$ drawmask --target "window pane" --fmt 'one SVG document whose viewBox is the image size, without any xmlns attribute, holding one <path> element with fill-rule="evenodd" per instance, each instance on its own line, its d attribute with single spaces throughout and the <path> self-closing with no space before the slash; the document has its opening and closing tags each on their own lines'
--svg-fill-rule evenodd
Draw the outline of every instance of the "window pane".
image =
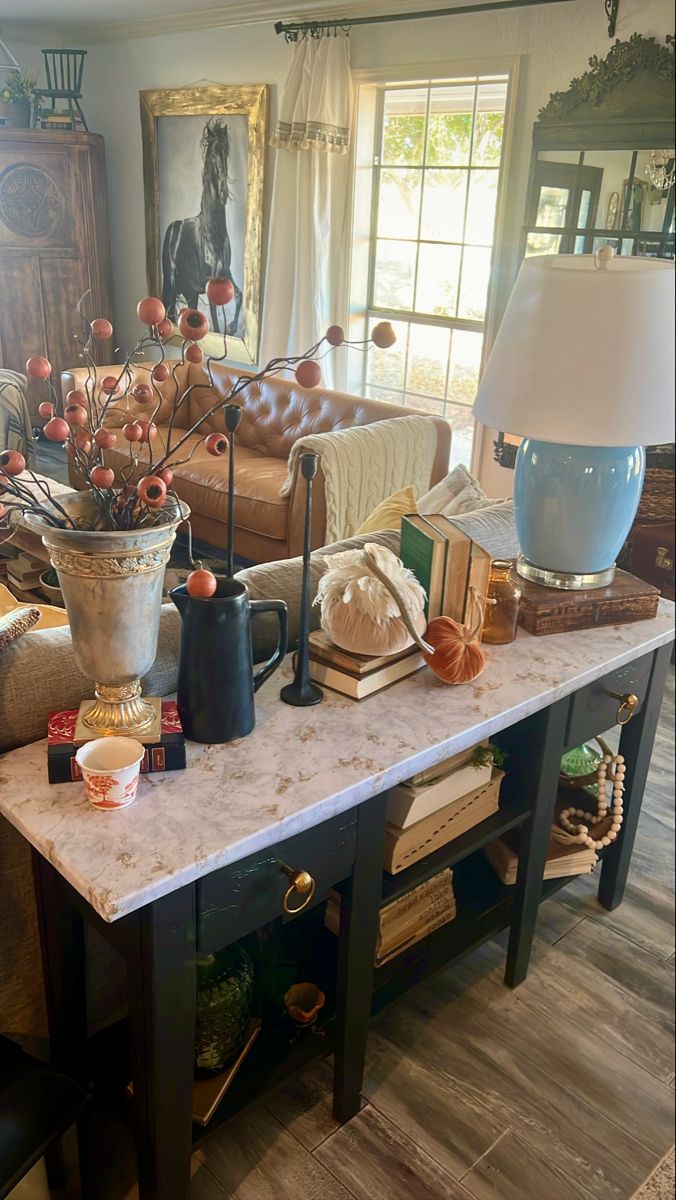
<svg viewBox="0 0 676 1200">
<path fill-rule="evenodd" d="M 451 361 L 448 395 L 449 400 L 458 404 L 473 405 L 478 386 L 483 338 L 483 334 L 456 329 L 452 332 Z"/>
<path fill-rule="evenodd" d="M 504 81 L 497 81 L 479 86 L 477 96 L 477 109 L 472 158 L 473 164 L 485 166 L 499 166 L 501 157 L 502 142 L 504 131 L 504 114 L 508 84 Z"/>
<path fill-rule="evenodd" d="M 562 236 L 537 232 L 530 232 L 527 237 L 525 256 L 529 256 L 547 254 L 558 254 Z"/>
<path fill-rule="evenodd" d="M 397 89 L 385 93 L 384 119 L 382 150 L 382 164 L 393 165 L 421 165 L 423 157 L 427 89 Z"/>
<path fill-rule="evenodd" d="M 486 305 L 491 263 L 491 250 L 487 248 L 466 247 L 463 256 L 460 296 L 458 315 L 463 318 L 474 320 L 483 320 L 485 316 Z"/>
<path fill-rule="evenodd" d="M 380 182 L 378 224 L 378 237 L 417 239 L 418 233 L 421 181 L 421 172 L 417 170 L 396 169 L 381 171 Z"/>
<path fill-rule="evenodd" d="M 391 388 L 402 392 L 404 387 L 406 352 L 408 333 L 408 324 L 404 322 L 392 322 L 392 326 L 396 336 L 397 340 L 393 346 L 385 350 L 372 346 L 365 356 L 367 367 L 367 382 L 382 388 Z M 379 321 L 380 317 L 375 317 L 370 320 L 369 327 L 369 334 Z"/>
<path fill-rule="evenodd" d="M 469 243 L 491 246 L 493 239 L 498 182 L 498 170 L 480 170 L 470 172 L 469 198 L 465 234 L 465 241 Z"/>
<path fill-rule="evenodd" d="M 401 406 L 404 402 L 404 396 L 401 391 L 383 388 L 368 384 L 365 390 L 365 395 L 369 398 Z"/>
<path fill-rule="evenodd" d="M 592 195 L 591 191 L 584 189 L 581 193 L 577 224 L 578 228 L 585 228 L 589 223 L 591 199 Z"/>
<path fill-rule="evenodd" d="M 469 164 L 475 88 L 473 84 L 464 83 L 456 86 L 435 88 L 431 90 L 428 134 L 427 163 L 434 166 L 457 166 Z"/>
<path fill-rule="evenodd" d="M 378 240 L 376 247 L 376 255 L 374 281 L 374 305 L 382 308 L 410 310 L 412 306 L 416 255 L 416 245 L 412 243 Z"/>
<path fill-rule="evenodd" d="M 570 189 L 561 187 L 543 186 L 540 191 L 536 216 L 536 222 L 538 226 L 560 228 L 566 225 L 566 214 L 570 196 Z"/>
<path fill-rule="evenodd" d="M 450 338 L 450 329 L 421 325 L 411 325 L 409 333 L 409 352 L 406 385 L 407 392 L 424 393 L 441 399 L 445 398 Z"/>
<path fill-rule="evenodd" d="M 415 311 L 440 316 L 456 316 L 461 252 L 461 246 L 420 243 L 418 270 L 418 277 L 415 302 Z"/>
<path fill-rule="evenodd" d="M 440 399 L 435 399 L 428 396 L 420 395 L 411 392 L 407 392 L 405 396 L 404 403 L 412 408 L 421 410 L 434 415 L 443 417 L 446 406 L 444 400 Z"/>
<path fill-rule="evenodd" d="M 447 242 L 452 241 L 462 242 L 468 173 L 464 170 L 433 170 L 425 170 L 423 198 L 421 234 L 422 238 Z"/>
</svg>

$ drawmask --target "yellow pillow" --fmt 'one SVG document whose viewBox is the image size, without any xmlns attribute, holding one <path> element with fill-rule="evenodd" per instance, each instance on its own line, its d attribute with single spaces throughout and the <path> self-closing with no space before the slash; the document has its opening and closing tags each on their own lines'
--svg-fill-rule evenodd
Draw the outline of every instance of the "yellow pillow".
<svg viewBox="0 0 676 1200">
<path fill-rule="evenodd" d="M 400 531 L 403 516 L 413 513 L 417 513 L 417 500 L 416 491 L 414 485 L 409 485 L 393 494 L 382 501 L 356 531 L 354 536 L 386 530 L 393 530 Z"/>
</svg>

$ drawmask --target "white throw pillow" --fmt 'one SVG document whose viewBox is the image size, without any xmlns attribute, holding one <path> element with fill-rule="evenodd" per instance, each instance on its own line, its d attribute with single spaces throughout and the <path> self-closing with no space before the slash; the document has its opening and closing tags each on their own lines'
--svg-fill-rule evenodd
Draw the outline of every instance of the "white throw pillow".
<svg viewBox="0 0 676 1200">
<path fill-rule="evenodd" d="M 418 509 L 421 514 L 440 514 L 451 516 L 467 512 L 494 502 L 488 498 L 478 482 L 470 473 L 464 465 L 459 464 L 418 501 Z"/>
</svg>

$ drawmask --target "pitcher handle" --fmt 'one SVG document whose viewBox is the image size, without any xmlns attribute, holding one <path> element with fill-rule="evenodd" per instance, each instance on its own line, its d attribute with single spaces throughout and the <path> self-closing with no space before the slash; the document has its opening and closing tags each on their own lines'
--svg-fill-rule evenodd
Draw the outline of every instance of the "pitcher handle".
<svg viewBox="0 0 676 1200">
<path fill-rule="evenodd" d="M 285 602 L 277 600 L 251 600 L 250 605 L 251 614 L 272 613 L 277 613 L 279 624 L 279 637 L 278 644 L 273 654 L 268 661 L 259 668 L 254 674 L 254 691 L 256 692 L 259 688 L 270 676 L 279 665 L 286 654 L 288 641 L 288 610 Z"/>
</svg>

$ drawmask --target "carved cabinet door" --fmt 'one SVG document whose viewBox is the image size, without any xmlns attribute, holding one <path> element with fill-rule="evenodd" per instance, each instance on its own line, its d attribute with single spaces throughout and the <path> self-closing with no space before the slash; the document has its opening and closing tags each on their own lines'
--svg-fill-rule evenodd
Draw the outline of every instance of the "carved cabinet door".
<svg viewBox="0 0 676 1200">
<path fill-rule="evenodd" d="M 110 308 L 109 260 L 102 139 L 96 135 L 45 131 L 0 130 L 0 364 L 21 372 L 29 355 L 45 352 L 52 361 L 55 377 L 78 362 L 74 335 L 81 332 L 75 308 L 78 298 L 90 289 L 93 295 L 87 309 L 94 315 L 112 315 Z M 37 419 L 37 405 L 45 396 L 40 388 L 32 384 L 28 391 L 32 417 Z"/>
</svg>

